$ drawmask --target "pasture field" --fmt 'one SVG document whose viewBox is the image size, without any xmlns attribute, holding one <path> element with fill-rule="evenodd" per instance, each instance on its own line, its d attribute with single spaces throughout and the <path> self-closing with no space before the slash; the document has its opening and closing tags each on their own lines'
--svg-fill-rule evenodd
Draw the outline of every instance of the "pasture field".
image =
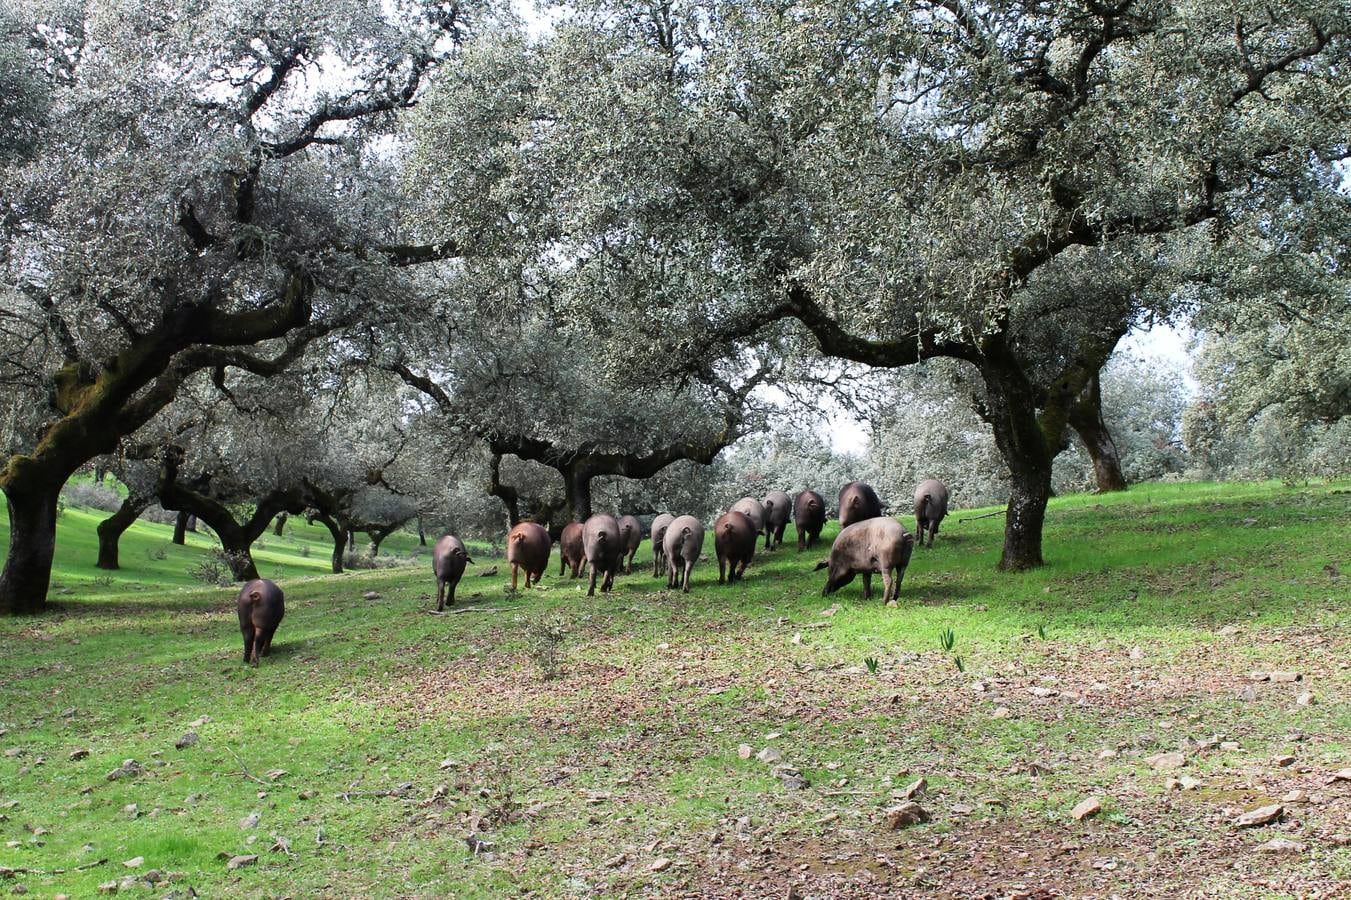
<svg viewBox="0 0 1351 900">
<path fill-rule="evenodd" d="M 106 580 L 93 566 L 95 513 L 67 509 L 61 522 L 52 614 L 0 621 L 0 891 L 90 897 L 111 881 L 129 896 L 338 897 L 662 896 L 713 897 L 1313 897 L 1351 891 L 1351 770 L 1351 697 L 1351 492 L 1346 484 L 1141 485 L 1122 495 L 1057 497 L 1048 515 L 1046 568 L 1018 576 L 996 574 L 1003 519 L 946 522 L 933 550 L 917 549 L 895 609 L 863 600 L 859 582 L 822 599 L 824 546 L 798 555 L 791 525 L 784 548 L 757 556 L 743 585 L 718 586 L 710 536 L 689 595 L 665 591 L 644 542 L 636 571 L 596 598 L 552 568 L 539 588 L 508 595 L 506 569 L 484 578 L 471 566 L 452 612 L 437 616 L 426 551 L 413 566 L 328 576 L 326 534 L 296 521 L 288 538 L 265 537 L 258 566 L 285 586 L 288 608 L 271 656 L 256 670 L 242 666 L 233 590 L 194 585 L 186 572 L 210 540 L 172 548 L 167 527 L 140 523 L 123 539 L 123 570 Z M 886 815 L 921 778 L 914 797 L 929 821 L 892 829 Z M 1236 828 L 1241 813 L 1270 803 L 1283 806 L 1273 824 Z M 417 538 L 398 534 L 385 547 L 408 557 Z M 1071 810 L 1090 797 L 1102 810 L 1077 822 Z"/>
</svg>

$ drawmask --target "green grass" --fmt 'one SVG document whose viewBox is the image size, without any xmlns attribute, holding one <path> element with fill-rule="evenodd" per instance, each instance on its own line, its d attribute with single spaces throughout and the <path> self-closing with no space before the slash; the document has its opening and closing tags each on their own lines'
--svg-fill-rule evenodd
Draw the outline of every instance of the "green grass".
<svg viewBox="0 0 1351 900">
<path fill-rule="evenodd" d="M 326 577 L 327 534 L 296 521 L 257 554 L 261 571 L 287 588 L 287 613 L 271 657 L 255 670 L 242 667 L 232 590 L 194 586 L 186 572 L 210 539 L 170 548 L 167 527 L 139 523 L 123 540 L 123 568 L 108 585 L 92 567 L 96 514 L 67 509 L 61 521 L 53 614 L 0 622 L 0 747 L 24 753 L 0 758 L 0 805 L 0 863 L 34 893 L 89 896 L 135 855 L 207 896 L 546 896 L 692 893 L 781 895 L 790 881 L 819 896 L 1002 891 L 1019 882 L 1075 894 L 1143 894 L 1167 884 L 1225 895 L 1285 896 L 1351 879 L 1351 852 L 1335 840 L 1351 823 L 1351 786 L 1324 785 L 1326 772 L 1351 765 L 1347 572 L 1351 572 L 1351 495 L 1343 485 L 1143 485 L 1122 496 L 1056 498 L 1047 523 L 1047 567 L 1021 576 L 995 574 L 1003 520 L 947 521 L 933 550 L 917 550 L 895 609 L 863 600 L 858 582 L 823 600 L 814 551 L 759 553 L 743 585 L 718 587 L 710 540 L 689 595 L 668 592 L 640 568 L 610 595 L 588 598 L 578 583 L 547 574 L 541 589 L 508 595 L 504 577 L 465 576 L 456 613 L 430 616 L 434 589 L 423 559 L 415 567 Z M 1277 865 L 1254 848 L 1276 830 L 1234 831 L 1233 814 L 1297 787 L 1318 795 L 1279 831 L 1309 848 Z M 543 681 L 528 654 L 529 624 L 557 612 L 570 622 L 560 678 Z M 893 792 L 924 775 L 930 823 L 891 834 L 879 824 Z M 1201 790 L 1172 793 L 1144 758 L 1183 745 Z M 775 747 L 812 785 L 792 791 L 762 761 L 738 758 L 738 744 Z M 1298 670 L 1300 684 L 1245 683 L 1245 672 Z M 1068 811 L 1090 793 L 1103 798 L 1104 813 L 1081 824 Z M 129 757 L 148 766 L 143 776 L 108 782 L 103 776 Z M 258 865 L 230 872 L 219 854 L 259 854 Z M 201 716 L 200 744 L 180 751 L 173 743 Z M 1218 735 L 1242 748 L 1198 750 L 1189 742 Z M 496 847 L 473 857 L 463 839 L 473 830 Z M 417 537 L 398 534 L 384 546 L 407 557 Z M 1290 749 L 1299 764 L 1280 769 L 1269 759 Z M 1312 707 L 1292 702 L 1306 688 L 1318 695 Z M 288 839 L 293 855 L 270 851 L 278 836 Z"/>
</svg>

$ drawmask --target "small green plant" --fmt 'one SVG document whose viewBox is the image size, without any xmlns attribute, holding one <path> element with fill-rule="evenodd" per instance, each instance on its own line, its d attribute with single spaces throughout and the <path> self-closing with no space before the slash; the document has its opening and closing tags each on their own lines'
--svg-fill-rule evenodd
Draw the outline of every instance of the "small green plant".
<svg viewBox="0 0 1351 900">
<path fill-rule="evenodd" d="M 962 657 L 958 656 L 954 656 L 954 663 L 959 673 L 964 673 L 965 671 L 964 663 Z"/>
<path fill-rule="evenodd" d="M 561 614 L 553 613 L 528 623 L 525 634 L 528 652 L 544 680 L 551 680 L 559 676 L 563 645 L 569 633 L 568 622 Z"/>
<path fill-rule="evenodd" d="M 870 656 L 865 658 L 864 663 L 869 674 L 876 675 L 879 669 L 880 664 L 878 658 Z"/>
<path fill-rule="evenodd" d="M 148 559 L 152 561 L 161 561 L 166 559 L 168 554 L 165 546 L 146 547 L 145 553 Z"/>
<path fill-rule="evenodd" d="M 1039 624 L 1037 628 L 1037 633 L 1040 639 L 1045 640 L 1046 636 L 1045 626 L 1043 624 Z"/>
<path fill-rule="evenodd" d="M 956 641 L 956 635 L 952 628 L 948 627 L 943 630 L 940 634 L 940 643 L 944 652 L 952 652 Z"/>
<path fill-rule="evenodd" d="M 299 555 L 303 558 L 309 558 L 311 553 L 310 545 L 302 543 L 299 548 Z"/>
<path fill-rule="evenodd" d="M 99 576 L 95 576 L 92 580 L 92 584 L 97 587 L 104 588 L 112 587 L 114 580 L 111 575 L 101 575 Z"/>
</svg>

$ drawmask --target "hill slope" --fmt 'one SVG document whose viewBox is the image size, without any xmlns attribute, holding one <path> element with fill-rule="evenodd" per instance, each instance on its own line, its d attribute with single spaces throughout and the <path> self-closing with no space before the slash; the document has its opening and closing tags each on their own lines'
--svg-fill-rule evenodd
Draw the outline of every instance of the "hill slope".
<svg viewBox="0 0 1351 900">
<path fill-rule="evenodd" d="M 604 598 L 550 572 L 540 589 L 507 596 L 503 577 L 466 576 L 455 612 L 429 616 L 433 584 L 421 568 L 296 579 L 327 554 L 286 563 L 287 613 L 272 656 L 257 670 L 243 668 L 231 589 L 149 589 L 155 570 L 130 571 L 146 590 L 86 588 L 69 554 L 87 525 L 69 511 L 63 521 L 61 577 L 76 588 L 44 619 L 0 621 L 0 836 L 0 864 L 31 891 L 89 896 L 103 882 L 158 870 L 207 895 L 443 896 L 578 895 L 783 896 L 791 884 L 804 896 L 1125 895 L 1283 896 L 1331 889 L 1351 879 L 1351 782 L 1328 780 L 1351 763 L 1351 591 L 1351 494 L 1342 486 L 1144 485 L 1123 496 L 1057 498 L 1048 519 L 1048 567 L 1019 577 L 995 574 L 1002 520 L 947 521 L 934 549 L 917 551 L 895 609 L 863 600 L 858 582 L 823 600 L 815 552 L 760 552 L 743 585 L 718 587 L 710 540 L 689 595 L 668 592 L 642 568 Z M 885 813 L 917 779 L 928 822 L 891 831 Z M 1250 830 L 1232 826 L 1244 809 L 1283 801 L 1282 820 Z M 558 678 L 541 677 L 542 649 L 562 630 Z M 1070 810 L 1092 796 L 1103 811 L 1078 823 Z M 145 769 L 111 781 L 104 777 L 130 757 Z M 1274 855 L 1258 848 L 1278 836 L 1298 846 Z M 259 857 L 234 871 L 217 854 Z M 1298 673 L 1298 683 L 1251 676 L 1271 671 Z M 468 852 L 466 834 L 492 845 Z M 200 741 L 174 749 L 188 730 Z M 147 559 L 128 543 L 124 559 Z"/>
</svg>

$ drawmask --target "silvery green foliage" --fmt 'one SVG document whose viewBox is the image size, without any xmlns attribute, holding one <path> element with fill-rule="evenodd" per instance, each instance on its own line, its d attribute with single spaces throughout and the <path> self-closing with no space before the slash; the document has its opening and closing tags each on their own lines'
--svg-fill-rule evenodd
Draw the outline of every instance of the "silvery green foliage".
<svg viewBox="0 0 1351 900">
<path fill-rule="evenodd" d="M 310 332 L 385 317 L 394 296 L 406 303 L 411 285 L 376 248 L 400 240 L 393 189 L 381 151 L 393 126 L 393 110 L 409 102 L 435 61 L 445 56 L 477 6 L 348 0 L 321 4 L 267 0 L 191 3 L 184 0 L 64 0 L 9 5 L 6 25 L 25 43 L 20 61 L 9 43 L 0 48 L 0 64 L 43 73 L 41 98 L 29 91 L 16 97 L 24 123 L 24 154 L 0 154 L 0 210 L 4 239 L 0 256 L 0 381 L 6 389 L 4 416 L 6 451 L 30 450 L 49 411 L 48 377 L 64 363 L 73 362 L 96 373 L 116 354 L 182 315 L 196 315 L 203 324 L 221 313 L 275 309 L 295 289 L 314 290 L 306 327 Z"/>
<path fill-rule="evenodd" d="M 885 403 L 873 412 L 875 425 L 868 455 L 877 473 L 874 487 L 896 509 L 906 511 L 916 485 L 926 478 L 938 478 L 949 487 L 953 509 L 1001 503 L 1008 495 L 1008 474 L 989 427 L 972 408 L 981 401 L 980 383 L 967 366 L 944 361 L 932 361 L 921 366 L 892 373 L 892 389 Z M 1118 353 L 1106 365 L 1102 378 L 1104 418 L 1120 455 L 1123 472 L 1130 484 L 1181 474 L 1187 462 L 1182 447 L 1182 416 L 1187 401 L 1180 374 L 1155 362 Z M 1070 447 L 1056 458 L 1052 483 L 1057 493 L 1091 491 L 1096 487 L 1091 461 L 1071 433 Z"/>
</svg>

